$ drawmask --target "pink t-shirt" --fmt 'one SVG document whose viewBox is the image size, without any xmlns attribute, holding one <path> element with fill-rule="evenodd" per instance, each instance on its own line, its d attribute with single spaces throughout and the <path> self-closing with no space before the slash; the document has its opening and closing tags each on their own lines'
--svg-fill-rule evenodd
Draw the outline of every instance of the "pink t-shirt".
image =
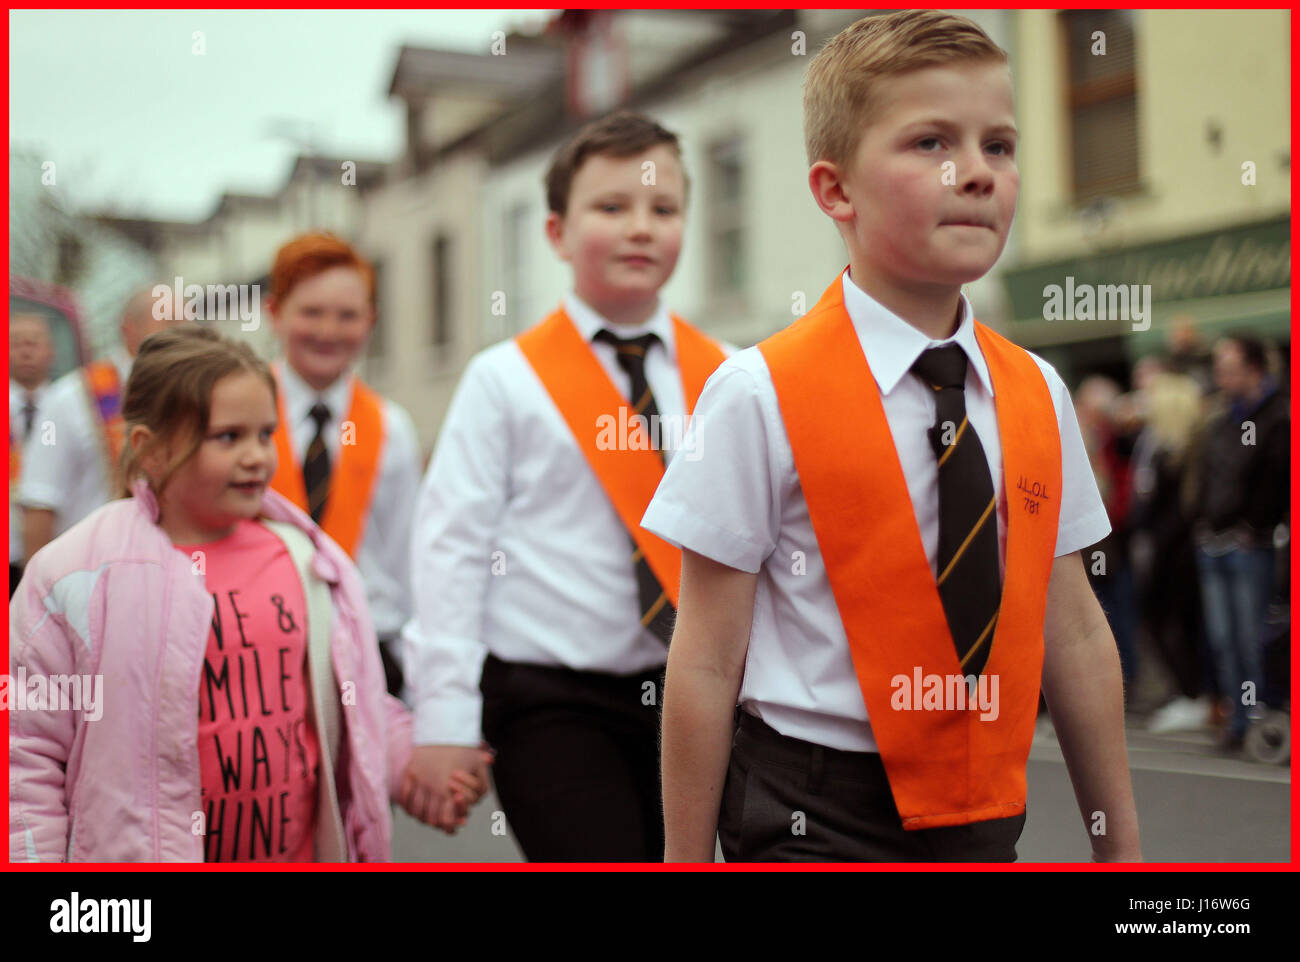
<svg viewBox="0 0 1300 962">
<path fill-rule="evenodd" d="M 203 570 L 215 607 L 198 694 L 198 745 L 205 826 L 204 861 L 313 861 L 319 746 L 316 733 L 308 718 L 306 606 L 296 568 L 282 540 L 258 521 L 241 521 L 233 533 L 213 543 L 175 547 L 194 561 L 196 571 Z"/>
</svg>

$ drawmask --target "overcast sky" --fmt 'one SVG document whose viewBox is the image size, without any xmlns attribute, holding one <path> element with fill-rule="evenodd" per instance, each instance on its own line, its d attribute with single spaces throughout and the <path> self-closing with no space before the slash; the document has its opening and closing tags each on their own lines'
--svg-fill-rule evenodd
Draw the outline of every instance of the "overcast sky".
<svg viewBox="0 0 1300 962">
<path fill-rule="evenodd" d="M 403 111 L 386 96 L 401 43 L 487 53 L 494 29 L 539 29 L 551 11 L 511 10 L 443 11 L 293 11 L 10 11 L 10 146 L 55 162 L 58 186 L 82 209 L 114 208 L 121 214 L 193 220 L 208 216 L 223 190 L 269 194 L 282 184 L 298 148 L 271 131 L 310 124 L 322 152 L 364 160 L 393 160 L 403 145 Z M 194 31 L 202 31 L 205 54 L 194 54 Z"/>
</svg>

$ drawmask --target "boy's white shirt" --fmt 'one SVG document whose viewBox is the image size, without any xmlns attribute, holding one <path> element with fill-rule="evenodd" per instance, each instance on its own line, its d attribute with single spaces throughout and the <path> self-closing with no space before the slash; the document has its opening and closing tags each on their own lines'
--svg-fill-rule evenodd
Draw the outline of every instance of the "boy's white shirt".
<svg viewBox="0 0 1300 962">
<path fill-rule="evenodd" d="M 481 351 L 468 365 L 445 419 L 438 444 L 420 490 L 411 546 L 415 615 L 402 634 L 408 692 L 414 708 L 416 744 L 478 744 L 481 738 L 480 675 L 487 653 L 505 660 L 616 674 L 633 674 L 665 664 L 667 648 L 641 624 L 630 538 L 559 410 L 513 338 Z M 629 394 L 629 377 L 618 365 L 614 346 L 590 340 L 602 326 L 625 338 L 653 331 L 663 341 L 646 352 L 646 376 L 662 417 L 680 417 L 686 409 L 671 318 L 662 300 L 646 323 L 621 328 L 610 324 L 572 293 L 563 297 L 564 308 L 621 394 Z"/>
<path fill-rule="evenodd" d="M 641 524 L 672 543 L 738 569 L 758 573 L 753 621 L 740 700 L 743 707 L 783 734 L 840 750 L 877 751 L 841 619 L 823 566 L 769 371 L 757 346 L 728 358 L 707 384 L 689 428 L 701 457 L 671 464 Z M 937 465 L 925 431 L 935 422 L 935 393 L 908 371 L 926 348 L 956 342 L 967 354 L 966 408 L 986 454 L 998 500 L 997 515 L 1000 563 L 1005 567 L 1007 496 L 990 374 L 975 337 L 971 304 L 963 294 L 961 323 L 952 338 L 934 342 L 855 286 L 845 272 L 842 279 L 845 305 L 878 386 L 929 564 L 935 570 L 938 540 Z M 1050 364 L 1035 356 L 1054 403 L 1061 440 L 1063 486 L 1056 552 L 1058 558 L 1096 543 L 1111 530 L 1084 447 L 1068 389 Z M 854 412 L 827 412 L 828 417 L 853 418 Z"/>
<path fill-rule="evenodd" d="M 64 375 L 51 384 L 40 401 L 31 435 L 24 448 L 17 500 L 23 506 L 51 509 L 55 512 L 54 535 L 58 535 L 116 496 L 116 492 L 110 492 L 99 419 L 92 411 L 86 390 L 82 368 Z M 124 390 L 134 361 L 121 346 L 106 355 L 117 369 Z"/>
<path fill-rule="evenodd" d="M 385 437 L 380 455 L 379 472 L 371 497 L 369 510 L 355 561 L 362 577 L 375 630 L 380 637 L 397 635 L 411 613 L 408 539 L 420 473 L 419 440 L 409 414 L 399 405 L 384 397 L 383 410 Z M 317 430 L 309 412 L 318 399 L 329 407 L 331 418 L 324 431 L 332 468 L 338 466 L 342 445 L 340 426 L 350 409 L 354 374 L 350 371 L 321 392 L 314 391 L 283 359 L 274 365 L 281 389 L 295 458 L 301 471 L 301 461 Z"/>
<path fill-rule="evenodd" d="M 22 439 L 24 425 L 23 409 L 28 398 L 36 405 L 36 411 L 32 423 L 32 431 L 34 435 L 39 424 L 39 409 L 43 399 L 50 386 L 50 381 L 43 381 L 30 392 L 11 378 L 9 384 L 9 397 L 10 431 L 13 438 Z M 23 563 L 25 550 L 22 523 L 22 508 L 12 495 L 12 491 L 9 507 L 10 531 L 10 564 Z"/>
</svg>

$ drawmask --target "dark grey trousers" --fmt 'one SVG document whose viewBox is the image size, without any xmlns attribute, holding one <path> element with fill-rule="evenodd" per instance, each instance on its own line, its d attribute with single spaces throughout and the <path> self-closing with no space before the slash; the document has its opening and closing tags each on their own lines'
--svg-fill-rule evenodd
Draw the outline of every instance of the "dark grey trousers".
<svg viewBox="0 0 1300 962">
<path fill-rule="evenodd" d="M 1010 862 L 1016 859 L 1015 845 L 1023 829 L 1026 814 L 957 826 L 909 831 L 903 829 L 879 753 L 840 751 L 782 735 L 756 717 L 740 710 L 719 817 L 719 838 L 726 861 Z"/>
</svg>

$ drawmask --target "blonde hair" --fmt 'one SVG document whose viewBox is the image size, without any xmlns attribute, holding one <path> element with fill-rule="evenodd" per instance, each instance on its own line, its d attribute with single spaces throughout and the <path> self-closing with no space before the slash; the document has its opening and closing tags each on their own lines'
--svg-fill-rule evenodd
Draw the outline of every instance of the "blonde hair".
<svg viewBox="0 0 1300 962">
<path fill-rule="evenodd" d="M 1197 382 L 1189 376 L 1173 373 L 1161 373 L 1154 376 L 1142 394 L 1147 426 L 1157 444 L 1168 451 L 1175 464 L 1181 462 L 1195 435 L 1202 419 L 1203 409 L 1201 390 Z"/>
<path fill-rule="evenodd" d="M 841 166 L 850 162 L 858 146 L 865 126 L 872 121 L 875 104 L 874 86 L 881 80 L 925 68 L 964 62 L 1009 63 L 1008 56 L 977 24 L 967 18 L 933 10 L 911 10 L 861 18 L 828 41 L 811 61 L 803 85 L 804 134 L 809 165 L 824 159 Z"/>
<path fill-rule="evenodd" d="M 148 479 L 156 495 L 160 495 L 176 471 L 196 453 L 208 428 L 212 393 L 217 382 L 232 374 L 247 372 L 263 378 L 275 399 L 277 395 L 276 381 L 268 365 L 256 355 L 248 344 L 223 337 L 210 329 L 187 323 L 149 336 L 141 344 L 125 388 L 122 411 L 126 435 L 117 472 L 119 496 L 130 496 L 133 481 L 144 474 L 142 459 L 148 452 L 173 440 L 189 439 L 184 451 L 158 479 Z M 130 433 L 135 426 L 146 426 L 153 436 L 141 452 L 134 452 L 129 442 Z"/>
</svg>

